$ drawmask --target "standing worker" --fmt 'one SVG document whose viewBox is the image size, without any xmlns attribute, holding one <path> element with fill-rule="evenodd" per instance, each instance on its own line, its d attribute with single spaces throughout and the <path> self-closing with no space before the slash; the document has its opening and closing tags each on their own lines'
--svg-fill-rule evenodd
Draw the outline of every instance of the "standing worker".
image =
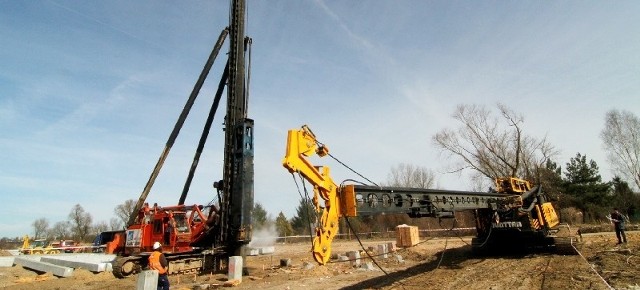
<svg viewBox="0 0 640 290">
<path fill-rule="evenodd" d="M 627 243 L 627 241 L 626 236 L 624 231 L 625 229 L 624 219 L 623 215 L 619 212 L 617 208 L 614 208 L 614 210 L 611 214 L 611 221 L 613 222 L 615 229 L 618 242 L 617 244 Z"/>
<path fill-rule="evenodd" d="M 165 256 L 162 252 L 162 245 L 158 242 L 153 243 L 153 251 L 149 257 L 149 266 L 151 270 L 158 270 L 158 277 L 157 290 L 168 290 L 170 286 L 167 274 L 168 270 L 168 262 Z"/>
</svg>

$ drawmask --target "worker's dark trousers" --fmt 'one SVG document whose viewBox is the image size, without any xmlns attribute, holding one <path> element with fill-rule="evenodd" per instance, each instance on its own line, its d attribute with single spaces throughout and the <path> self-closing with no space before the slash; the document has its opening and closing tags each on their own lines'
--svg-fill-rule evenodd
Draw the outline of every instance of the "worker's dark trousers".
<svg viewBox="0 0 640 290">
<path fill-rule="evenodd" d="M 615 228 L 616 232 L 617 240 L 618 238 L 618 243 L 625 243 L 627 242 L 626 235 L 622 226 L 616 226 Z"/>
<path fill-rule="evenodd" d="M 163 274 L 158 276 L 158 280 L 157 289 L 160 290 L 169 290 L 169 286 L 170 286 L 167 274 Z"/>
</svg>

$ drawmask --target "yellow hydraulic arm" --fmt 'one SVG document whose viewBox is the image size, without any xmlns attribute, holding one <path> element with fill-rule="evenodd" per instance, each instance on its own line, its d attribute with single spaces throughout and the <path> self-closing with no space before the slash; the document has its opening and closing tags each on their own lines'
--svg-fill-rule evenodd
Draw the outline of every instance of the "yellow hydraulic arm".
<svg viewBox="0 0 640 290">
<path fill-rule="evenodd" d="M 313 185 L 314 191 L 313 201 L 317 212 L 322 212 L 319 226 L 315 229 L 315 235 L 312 248 L 314 259 L 320 264 L 325 264 L 329 260 L 331 252 L 331 242 L 337 233 L 340 214 L 340 200 L 338 199 L 337 186 L 329 175 L 330 171 L 329 167 L 323 166 L 315 166 L 309 162 L 307 158 L 315 154 L 322 158 L 328 154 L 328 148 L 317 141 L 315 136 L 311 130 L 305 125 L 300 129 L 289 130 L 286 153 L 283 161 L 283 165 L 291 173 L 300 173 L 308 181 Z M 324 202 L 324 208 L 319 203 L 320 197 Z"/>
</svg>

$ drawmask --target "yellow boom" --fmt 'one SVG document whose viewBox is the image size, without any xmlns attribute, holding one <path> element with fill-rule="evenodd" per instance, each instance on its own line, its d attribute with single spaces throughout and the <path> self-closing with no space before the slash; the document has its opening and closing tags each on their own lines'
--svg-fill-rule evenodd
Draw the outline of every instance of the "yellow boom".
<svg viewBox="0 0 640 290">
<path fill-rule="evenodd" d="M 311 130 L 305 125 L 300 130 L 288 130 L 288 139 L 286 153 L 282 162 L 284 167 L 291 173 L 299 173 L 305 177 L 309 182 L 313 184 L 314 193 L 313 202 L 317 212 L 322 212 L 319 226 L 315 230 L 315 235 L 312 248 L 314 259 L 320 264 L 326 264 L 330 257 L 331 251 L 331 243 L 338 230 L 338 223 L 340 215 L 340 204 L 337 197 L 337 186 L 330 176 L 330 169 L 325 166 L 314 166 L 309 162 L 307 158 L 315 154 L 321 157 L 326 156 L 329 152 L 327 147 L 319 143 Z M 324 207 L 320 206 L 319 201 L 320 197 L 324 202 Z"/>
</svg>

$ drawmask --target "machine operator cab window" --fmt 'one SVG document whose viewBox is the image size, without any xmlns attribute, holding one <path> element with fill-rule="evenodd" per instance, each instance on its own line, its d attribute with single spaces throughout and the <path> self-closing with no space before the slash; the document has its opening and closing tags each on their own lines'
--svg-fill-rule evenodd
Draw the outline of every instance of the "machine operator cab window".
<svg viewBox="0 0 640 290">
<path fill-rule="evenodd" d="M 157 235 L 158 234 L 162 234 L 163 226 L 162 220 L 158 219 L 157 219 L 153 221 L 153 233 Z"/>
<path fill-rule="evenodd" d="M 174 212 L 173 216 L 175 223 L 177 232 L 180 233 L 188 233 L 190 232 L 190 228 L 189 228 L 186 216 L 186 213 L 182 212 L 183 213 L 178 213 Z"/>
</svg>

